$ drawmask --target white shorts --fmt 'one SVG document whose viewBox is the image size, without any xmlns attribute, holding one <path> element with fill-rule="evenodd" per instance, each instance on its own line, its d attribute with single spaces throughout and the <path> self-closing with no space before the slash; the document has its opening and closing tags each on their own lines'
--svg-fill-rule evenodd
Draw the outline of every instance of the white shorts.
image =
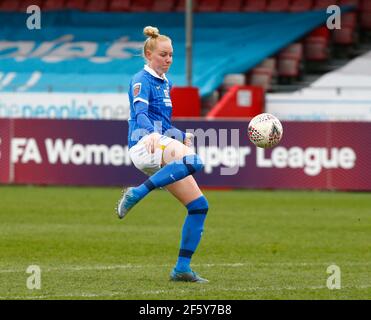
<svg viewBox="0 0 371 320">
<path fill-rule="evenodd" d="M 162 159 L 163 153 L 164 148 L 170 143 L 175 140 L 171 138 L 163 135 L 162 135 L 158 142 L 160 147 L 155 148 L 155 153 L 148 153 L 146 147 L 144 143 L 148 137 L 148 134 L 138 141 L 138 143 L 129 149 L 129 155 L 135 167 L 147 175 L 151 176 L 161 168 Z"/>
</svg>

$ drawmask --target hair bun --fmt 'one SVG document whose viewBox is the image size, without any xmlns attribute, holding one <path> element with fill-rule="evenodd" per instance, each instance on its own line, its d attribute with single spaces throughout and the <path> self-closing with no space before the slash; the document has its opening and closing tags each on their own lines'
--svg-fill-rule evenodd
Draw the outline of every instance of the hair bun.
<svg viewBox="0 0 371 320">
<path fill-rule="evenodd" d="M 160 35 L 159 30 L 158 28 L 150 26 L 146 26 L 143 30 L 144 35 L 148 37 L 155 38 L 156 38 Z"/>
</svg>

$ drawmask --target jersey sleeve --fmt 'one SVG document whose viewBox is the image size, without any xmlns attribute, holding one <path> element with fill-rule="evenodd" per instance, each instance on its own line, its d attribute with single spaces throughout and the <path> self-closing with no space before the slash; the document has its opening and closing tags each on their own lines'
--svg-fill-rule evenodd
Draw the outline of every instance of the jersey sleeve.
<svg viewBox="0 0 371 320">
<path fill-rule="evenodd" d="M 131 88 L 130 88 L 133 99 L 133 104 L 135 115 L 136 117 L 139 113 L 143 113 L 148 114 L 148 109 L 150 93 L 150 86 L 149 82 L 146 78 L 142 77 L 133 80 Z"/>
</svg>

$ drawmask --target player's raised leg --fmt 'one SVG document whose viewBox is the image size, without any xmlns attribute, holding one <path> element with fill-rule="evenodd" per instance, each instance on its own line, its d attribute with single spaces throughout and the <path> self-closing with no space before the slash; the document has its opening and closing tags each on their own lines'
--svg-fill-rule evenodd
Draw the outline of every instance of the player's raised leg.
<svg viewBox="0 0 371 320">
<path fill-rule="evenodd" d="M 202 169 L 203 167 L 203 163 L 197 154 L 196 154 L 188 147 L 176 140 L 171 141 L 163 151 L 162 158 L 162 165 L 164 166 L 155 173 L 140 186 L 128 188 L 125 192 L 121 200 L 119 201 L 117 211 L 119 218 L 123 218 L 128 213 L 130 209 L 150 192 L 156 188 L 163 187 L 180 180 Z M 159 144 L 158 148 L 162 148 Z"/>
</svg>

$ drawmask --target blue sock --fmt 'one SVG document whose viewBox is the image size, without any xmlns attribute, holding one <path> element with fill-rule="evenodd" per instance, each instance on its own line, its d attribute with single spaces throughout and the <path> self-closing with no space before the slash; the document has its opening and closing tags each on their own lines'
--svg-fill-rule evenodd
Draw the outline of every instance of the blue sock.
<svg viewBox="0 0 371 320">
<path fill-rule="evenodd" d="M 176 271 L 181 272 L 187 272 L 191 271 L 190 264 L 192 256 L 196 249 L 201 239 L 202 234 L 204 226 L 204 222 L 208 209 L 208 203 L 205 197 L 202 194 L 202 196 L 194 200 L 187 205 L 188 213 L 185 220 L 182 231 L 182 237 L 181 241 L 179 254 L 177 262 L 175 267 Z"/>
<path fill-rule="evenodd" d="M 141 199 L 142 198 L 155 188 L 163 187 L 169 184 L 173 183 L 186 177 L 202 169 L 203 165 L 202 161 L 198 155 L 194 154 L 192 155 L 188 155 L 179 160 L 174 161 L 166 165 L 154 174 L 141 185 L 133 189 L 133 192 L 137 193 Z"/>
</svg>

